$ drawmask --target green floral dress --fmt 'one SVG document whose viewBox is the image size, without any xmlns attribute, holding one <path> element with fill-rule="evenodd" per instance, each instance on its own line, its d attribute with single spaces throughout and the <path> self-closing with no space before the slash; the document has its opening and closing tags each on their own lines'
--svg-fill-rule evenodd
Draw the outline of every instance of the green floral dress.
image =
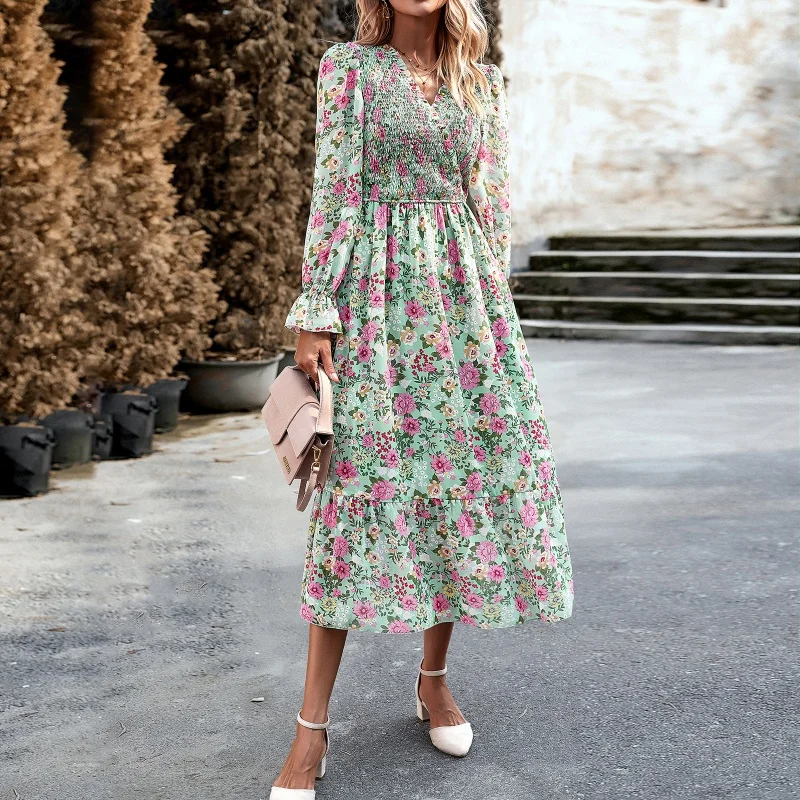
<svg viewBox="0 0 800 800">
<path fill-rule="evenodd" d="M 479 89 L 487 114 L 482 118 L 458 104 L 445 84 L 430 104 L 397 51 L 389 45 L 367 46 L 351 42 L 333 44 L 321 58 L 318 77 L 315 174 L 302 271 L 302 292 L 287 315 L 286 328 L 333 333 L 333 359 L 341 383 L 334 384 L 334 452 L 327 482 L 314 496 L 299 611 L 304 619 L 321 626 L 403 634 L 453 620 L 483 628 L 510 627 L 534 617 L 550 623 L 572 615 L 573 583 L 560 489 L 539 392 L 508 285 L 510 240 L 507 118 L 504 82 L 497 66 L 483 65 L 490 92 Z"/>
</svg>

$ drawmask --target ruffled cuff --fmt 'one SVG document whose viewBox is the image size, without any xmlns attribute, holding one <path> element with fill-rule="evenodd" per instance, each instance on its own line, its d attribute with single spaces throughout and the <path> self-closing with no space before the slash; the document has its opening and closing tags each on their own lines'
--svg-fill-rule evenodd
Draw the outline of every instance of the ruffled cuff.
<svg viewBox="0 0 800 800">
<path fill-rule="evenodd" d="M 310 292 L 302 292 L 294 302 L 286 318 L 285 327 L 296 333 L 303 331 L 328 332 L 340 334 L 344 332 L 337 307 L 333 299 L 329 295 Z"/>
</svg>

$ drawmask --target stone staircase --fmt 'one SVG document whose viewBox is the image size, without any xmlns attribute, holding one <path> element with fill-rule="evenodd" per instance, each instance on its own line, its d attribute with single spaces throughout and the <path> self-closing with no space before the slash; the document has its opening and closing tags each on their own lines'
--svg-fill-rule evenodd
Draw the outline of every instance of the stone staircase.
<svg viewBox="0 0 800 800">
<path fill-rule="evenodd" d="M 645 341 L 726 344 L 800 344 L 800 229 L 772 229 L 768 231 L 659 233 L 553 237 L 549 243 L 551 249 L 531 254 L 527 271 L 512 273 L 509 281 L 524 334 L 530 337 L 620 339 Z"/>
</svg>

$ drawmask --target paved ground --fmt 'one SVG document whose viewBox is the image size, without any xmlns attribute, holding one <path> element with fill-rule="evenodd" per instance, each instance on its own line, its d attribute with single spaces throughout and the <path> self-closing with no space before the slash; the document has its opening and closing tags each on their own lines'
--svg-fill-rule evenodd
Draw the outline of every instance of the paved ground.
<svg viewBox="0 0 800 800">
<path fill-rule="evenodd" d="M 575 570 L 576 603 L 573 618 L 550 627 L 538 622 L 496 633 L 457 627 L 451 659 L 452 686 L 477 734 L 470 757 L 454 761 L 434 751 L 413 715 L 412 688 L 422 635 L 351 634 L 331 711 L 333 744 L 328 775 L 319 786 L 319 800 L 561 800 L 680 799 L 783 800 L 799 796 L 796 757 L 797 667 L 797 352 L 789 349 L 544 341 L 530 342 L 560 472 Z M 306 627 L 297 611 L 307 514 L 297 514 L 256 415 L 189 421 L 177 434 L 159 439 L 159 452 L 142 461 L 105 463 L 56 477 L 55 490 L 40 499 L 0 503 L 0 693 L 0 800 L 244 800 L 265 798 L 289 742 L 302 687 Z"/>
</svg>

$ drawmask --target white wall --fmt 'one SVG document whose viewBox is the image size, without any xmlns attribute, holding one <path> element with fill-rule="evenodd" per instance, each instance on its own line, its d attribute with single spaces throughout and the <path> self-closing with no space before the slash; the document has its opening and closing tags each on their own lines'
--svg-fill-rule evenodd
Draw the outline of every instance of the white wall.
<svg viewBox="0 0 800 800">
<path fill-rule="evenodd" d="M 797 0 L 727 0 L 727 6 L 687 0 L 503 0 L 502 41 L 510 109 L 514 261 L 519 267 L 540 238 L 557 232 L 776 224 L 796 221 L 800 208 L 800 45 Z"/>
</svg>

